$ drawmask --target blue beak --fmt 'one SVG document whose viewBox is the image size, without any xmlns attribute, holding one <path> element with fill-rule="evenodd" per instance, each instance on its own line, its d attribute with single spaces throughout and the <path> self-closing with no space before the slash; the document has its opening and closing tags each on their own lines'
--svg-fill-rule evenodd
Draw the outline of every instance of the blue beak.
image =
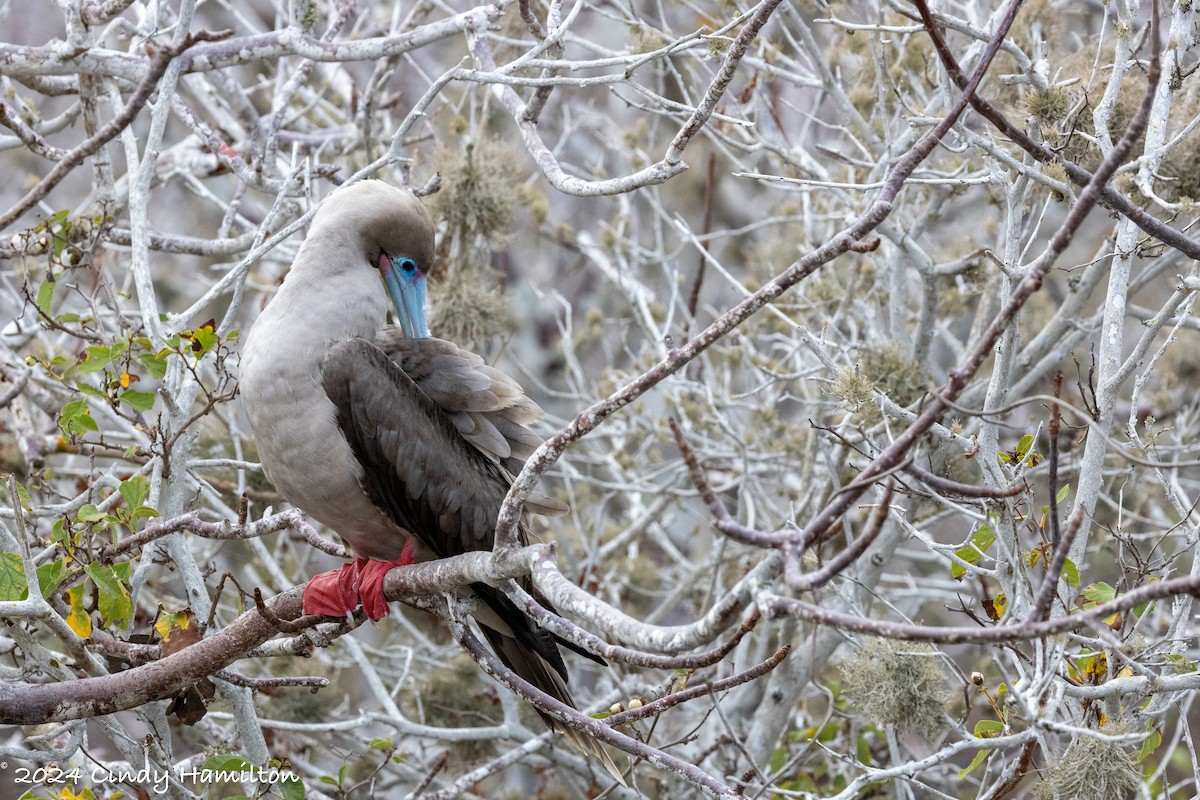
<svg viewBox="0 0 1200 800">
<path fill-rule="evenodd" d="M 396 313 L 397 321 L 408 338 L 429 338 L 425 311 L 426 273 L 411 259 L 406 257 L 396 258 L 384 254 L 380 256 L 379 267 Z"/>
</svg>

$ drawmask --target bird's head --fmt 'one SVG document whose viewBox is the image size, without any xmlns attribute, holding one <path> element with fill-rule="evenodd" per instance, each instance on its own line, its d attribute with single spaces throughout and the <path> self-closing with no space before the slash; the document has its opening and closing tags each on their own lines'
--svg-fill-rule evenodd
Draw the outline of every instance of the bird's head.
<svg viewBox="0 0 1200 800">
<path fill-rule="evenodd" d="M 338 250 L 356 255 L 351 264 L 342 257 L 329 258 L 328 253 L 313 253 L 305 262 L 317 261 L 312 265 L 328 274 L 331 270 L 342 271 L 340 281 L 352 281 L 365 276 L 365 268 L 378 272 L 391 299 L 399 325 L 408 337 L 421 338 L 429 336 L 425 312 L 426 274 L 432 262 L 434 249 L 434 228 L 431 218 L 419 199 L 409 191 L 397 188 L 378 180 L 368 180 L 338 189 L 327 198 L 316 215 L 306 243 L 312 241 L 341 242 Z"/>
</svg>

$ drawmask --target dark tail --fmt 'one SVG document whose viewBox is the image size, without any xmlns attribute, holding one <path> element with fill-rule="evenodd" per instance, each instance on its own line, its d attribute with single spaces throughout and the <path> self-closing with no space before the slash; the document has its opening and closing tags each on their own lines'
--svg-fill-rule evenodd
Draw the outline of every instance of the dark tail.
<svg viewBox="0 0 1200 800">
<path fill-rule="evenodd" d="M 479 625 L 492 649 L 505 665 L 526 681 L 557 700 L 573 708 L 577 707 L 566 684 L 565 665 L 561 670 L 557 669 L 537 652 L 547 644 L 553 648 L 558 664 L 562 665 L 554 639 L 540 629 L 528 630 L 533 626 L 522 616 L 516 626 L 523 626 L 527 629 L 521 633 L 531 634 L 541 640 L 534 646 L 494 630 L 485 624 Z M 581 752 L 597 759 L 620 784 L 626 785 L 620 770 L 603 748 L 601 743 L 561 723 L 537 710 L 548 728 L 562 735 Z"/>
</svg>

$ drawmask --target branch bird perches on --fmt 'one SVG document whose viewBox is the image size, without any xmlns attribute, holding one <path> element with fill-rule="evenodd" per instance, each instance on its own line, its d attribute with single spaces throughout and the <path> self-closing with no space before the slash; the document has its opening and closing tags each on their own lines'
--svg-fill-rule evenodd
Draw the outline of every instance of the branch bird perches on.
<svg viewBox="0 0 1200 800">
<path fill-rule="evenodd" d="M 340 569 L 312 578 L 304 593 L 304 613 L 343 616 L 361 604 L 372 620 L 387 616 L 382 579 L 391 567 L 493 548 L 495 520 L 514 474 L 542 440 L 527 427 L 543 415 L 515 381 L 454 344 L 429 336 L 425 314 L 425 277 L 433 259 L 435 227 L 416 196 L 379 181 L 365 181 L 336 190 L 321 207 L 281 289 L 252 327 L 243 350 L 240 384 L 264 471 L 287 500 L 338 533 L 359 558 Z M 472 612 L 493 650 L 519 676 L 560 702 L 574 707 L 559 644 L 602 663 L 601 659 L 537 627 L 500 589 L 478 582 L 468 589 L 478 601 Z M 543 714 L 543 719 L 584 752 L 595 756 L 620 781 L 620 771 L 597 742 Z M 566 514 L 568 507 L 548 497 L 533 497 L 525 508 L 537 514 Z M 389 294 L 399 327 L 387 326 Z M 528 542 L 524 521 L 520 539 Z"/>
</svg>

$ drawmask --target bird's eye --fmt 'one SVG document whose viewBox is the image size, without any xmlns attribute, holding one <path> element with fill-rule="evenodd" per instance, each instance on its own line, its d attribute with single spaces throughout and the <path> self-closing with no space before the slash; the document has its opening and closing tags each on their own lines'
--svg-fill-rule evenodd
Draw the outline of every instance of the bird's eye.
<svg viewBox="0 0 1200 800">
<path fill-rule="evenodd" d="M 404 258 L 397 261 L 397 266 L 405 272 L 410 273 L 417 270 L 417 265 L 412 259 Z"/>
</svg>

